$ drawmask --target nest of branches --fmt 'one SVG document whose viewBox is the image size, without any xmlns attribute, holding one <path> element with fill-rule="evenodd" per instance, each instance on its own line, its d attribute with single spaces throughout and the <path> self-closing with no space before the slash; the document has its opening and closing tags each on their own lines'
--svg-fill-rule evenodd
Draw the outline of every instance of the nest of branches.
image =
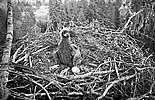
<svg viewBox="0 0 155 100">
<path fill-rule="evenodd" d="M 57 64 L 52 56 L 54 49 L 56 45 L 60 39 L 58 32 L 53 32 L 37 33 L 33 32 L 23 38 L 26 40 L 16 44 L 16 50 L 13 52 L 12 61 L 17 64 L 11 64 L 9 79 L 7 86 L 10 91 L 10 96 L 21 99 L 35 100 L 45 100 L 43 99 L 55 100 L 59 99 L 66 100 L 96 100 L 94 99 L 103 100 L 109 100 L 116 99 L 123 100 L 129 98 L 136 98 L 140 99 L 145 98 L 154 98 L 153 95 L 155 93 L 154 86 L 154 63 L 151 58 L 153 55 L 145 56 L 143 52 L 139 46 L 132 37 L 126 33 L 125 29 L 129 26 L 129 22 L 127 22 L 122 30 L 115 30 L 100 26 L 95 27 L 89 26 L 84 27 L 76 26 L 71 28 L 75 35 L 75 37 L 71 38 L 71 42 L 77 45 L 80 49 L 82 59 L 81 64 L 77 65 L 80 70 L 80 72 L 73 75 L 73 74 L 66 73 L 66 67 Z M 135 14 L 128 19 L 130 20 L 137 14 Z M 36 28 L 32 29 L 36 31 Z"/>
</svg>

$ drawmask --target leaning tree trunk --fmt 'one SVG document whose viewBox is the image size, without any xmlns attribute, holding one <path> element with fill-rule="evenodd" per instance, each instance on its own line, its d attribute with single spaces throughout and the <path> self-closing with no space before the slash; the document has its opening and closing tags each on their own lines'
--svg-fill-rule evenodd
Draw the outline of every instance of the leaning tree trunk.
<svg viewBox="0 0 155 100">
<path fill-rule="evenodd" d="M 13 15 L 12 11 L 11 0 L 8 0 L 7 3 L 7 9 L 8 7 L 7 12 L 7 16 L 8 14 L 7 21 L 7 31 L 6 36 L 5 47 L 3 51 L 2 62 L 2 66 L 0 67 L 1 71 L 0 72 L 0 100 L 6 100 L 8 96 L 9 93 L 7 88 L 6 87 L 6 83 L 8 80 L 8 72 L 7 72 L 9 60 L 10 60 L 10 55 L 12 43 L 13 37 Z"/>
</svg>

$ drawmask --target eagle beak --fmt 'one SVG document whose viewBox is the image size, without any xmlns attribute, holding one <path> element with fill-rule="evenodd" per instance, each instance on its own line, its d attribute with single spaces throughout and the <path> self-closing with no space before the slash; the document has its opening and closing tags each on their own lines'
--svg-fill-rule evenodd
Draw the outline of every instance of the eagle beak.
<svg viewBox="0 0 155 100">
<path fill-rule="evenodd" d="M 71 35 L 67 32 L 67 33 L 63 35 L 66 37 Z"/>
</svg>

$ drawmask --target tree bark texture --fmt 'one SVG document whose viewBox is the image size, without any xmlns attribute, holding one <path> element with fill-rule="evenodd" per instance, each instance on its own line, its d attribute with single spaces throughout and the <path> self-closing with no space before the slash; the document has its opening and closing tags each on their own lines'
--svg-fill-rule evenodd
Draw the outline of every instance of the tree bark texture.
<svg viewBox="0 0 155 100">
<path fill-rule="evenodd" d="M 13 16 L 12 9 L 11 0 L 7 0 L 6 3 L 7 1 L 7 16 L 8 14 L 7 21 L 7 30 L 5 43 L 5 47 L 3 51 L 2 62 L 2 64 L 0 68 L 1 69 L 0 74 L 0 100 L 6 100 L 9 94 L 9 92 L 7 88 L 6 89 L 6 84 L 8 80 L 8 77 L 9 73 L 7 72 L 9 60 L 10 60 L 10 56 L 12 43 L 13 37 Z"/>
</svg>

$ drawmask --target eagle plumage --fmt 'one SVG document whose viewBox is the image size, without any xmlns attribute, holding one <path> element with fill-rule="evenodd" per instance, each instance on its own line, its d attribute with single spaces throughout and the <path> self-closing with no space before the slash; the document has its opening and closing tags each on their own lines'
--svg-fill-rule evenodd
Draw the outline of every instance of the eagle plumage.
<svg viewBox="0 0 155 100">
<path fill-rule="evenodd" d="M 73 56 L 73 50 L 70 44 L 70 31 L 66 29 L 63 29 L 60 33 L 61 40 L 60 41 L 58 45 L 58 51 L 56 53 L 58 65 L 59 64 L 65 65 L 71 68 L 74 66 L 73 63 L 74 54 Z"/>
</svg>

